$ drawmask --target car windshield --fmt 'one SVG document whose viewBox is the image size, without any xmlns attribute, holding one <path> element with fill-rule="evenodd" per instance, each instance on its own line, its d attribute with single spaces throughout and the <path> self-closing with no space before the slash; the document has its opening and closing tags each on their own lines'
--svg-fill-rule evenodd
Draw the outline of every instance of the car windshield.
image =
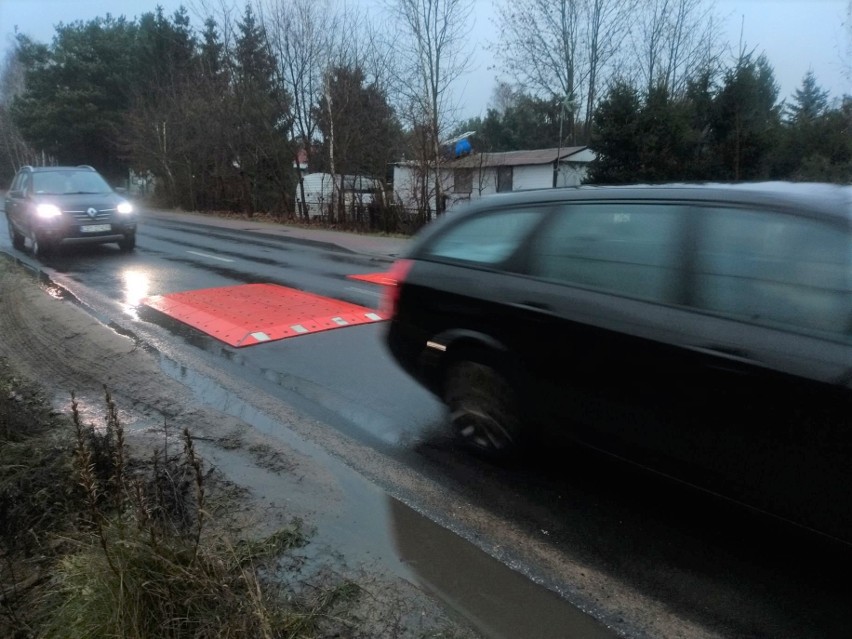
<svg viewBox="0 0 852 639">
<path fill-rule="evenodd" d="M 35 194 L 56 195 L 84 193 L 89 194 L 110 192 L 111 188 L 105 180 L 98 173 L 88 170 L 64 170 L 60 171 L 51 171 L 37 172 L 33 174 L 33 185 Z"/>
</svg>

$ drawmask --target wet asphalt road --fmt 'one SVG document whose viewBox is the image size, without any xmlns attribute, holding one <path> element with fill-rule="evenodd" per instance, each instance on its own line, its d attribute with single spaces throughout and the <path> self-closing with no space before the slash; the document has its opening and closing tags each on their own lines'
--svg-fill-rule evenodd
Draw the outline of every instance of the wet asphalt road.
<svg viewBox="0 0 852 639">
<path fill-rule="evenodd" d="M 106 322 L 151 341 L 163 352 L 193 351 L 244 384 L 257 386 L 445 488 L 446 506 L 423 508 L 441 528 L 428 521 L 412 523 L 418 516 L 392 500 L 389 509 L 399 531 L 410 531 L 396 545 L 425 585 L 462 608 L 471 604 L 478 580 L 493 582 L 504 599 L 492 609 L 516 609 L 502 621 L 495 613 L 492 636 L 540 637 L 658 636 L 634 625 L 646 615 L 667 617 L 669 622 L 643 626 L 672 629 L 664 636 L 781 637 L 848 637 L 852 617 L 849 552 L 779 523 L 638 472 L 583 450 L 546 450 L 501 468 L 470 457 L 454 447 L 442 425 L 443 412 L 437 402 L 399 371 L 382 346 L 382 325 L 350 327 L 236 350 L 138 305 L 148 295 L 244 283 L 275 283 L 374 308 L 379 304 L 379 287 L 347 279 L 345 275 L 383 271 L 387 262 L 326 244 L 204 226 L 195 221 L 148 216 L 142 223 L 136 252 L 125 256 L 112 245 L 68 249 L 41 265 L 48 276 Z M 465 527 L 452 511 L 467 503 L 503 524 L 486 535 Z M 466 563 L 467 581 L 452 575 L 461 563 L 451 561 L 462 546 L 446 538 L 446 526 L 488 553 Z M 566 600 L 575 603 L 613 630 L 570 613 Z M 36 266 L 30 254 L 14 251 L 4 233 L 0 249 Z M 513 570 L 493 572 L 486 555 L 498 558 Z M 516 623 L 520 610 L 531 611 L 527 633 Z"/>
</svg>

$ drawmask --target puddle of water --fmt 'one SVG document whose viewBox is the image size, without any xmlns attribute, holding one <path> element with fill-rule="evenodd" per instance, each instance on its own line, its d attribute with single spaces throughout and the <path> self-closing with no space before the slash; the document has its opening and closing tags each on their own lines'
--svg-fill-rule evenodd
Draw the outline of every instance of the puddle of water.
<svg viewBox="0 0 852 639">
<path fill-rule="evenodd" d="M 192 388 L 202 402 L 249 424 L 261 432 L 277 438 L 318 465 L 333 478 L 338 497 L 335 504 L 311 503 L 311 524 L 318 531 L 306 551 L 308 559 L 327 561 L 330 552 L 342 554 L 348 564 L 374 566 L 413 583 L 432 595 L 485 636 L 497 639 L 613 638 L 618 635 L 554 593 L 512 570 L 458 535 L 440 526 L 402 502 L 392 497 L 316 444 L 304 439 L 274 418 L 239 398 L 216 382 L 163 356 L 160 365 L 167 374 Z M 263 494 L 274 494 L 275 487 L 255 475 L 253 488 Z"/>
<path fill-rule="evenodd" d="M 486 636 L 497 638 L 553 639 L 560 638 L 609 639 L 617 635 L 580 610 L 570 605 L 554 593 L 534 583 L 522 575 L 508 568 L 484 552 L 395 499 L 387 497 L 390 526 L 398 558 L 413 574 L 418 584 L 451 606 Z"/>
</svg>

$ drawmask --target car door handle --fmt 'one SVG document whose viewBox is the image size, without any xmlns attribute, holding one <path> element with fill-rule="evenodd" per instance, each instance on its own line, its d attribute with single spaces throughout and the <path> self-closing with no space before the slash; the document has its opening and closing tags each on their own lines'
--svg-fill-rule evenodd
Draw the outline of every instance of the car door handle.
<svg viewBox="0 0 852 639">
<path fill-rule="evenodd" d="M 548 304 L 543 302 L 533 301 L 523 301 L 510 304 L 515 307 L 526 310 L 545 311 L 550 312 L 554 309 Z"/>
<path fill-rule="evenodd" d="M 744 370 L 735 366 L 736 364 L 751 365 L 755 365 L 755 360 L 747 355 L 748 353 L 740 349 L 714 345 L 698 346 L 700 345 L 688 345 L 689 350 L 695 352 L 713 357 L 718 363 L 711 363 L 707 367 L 743 375 L 747 372 Z"/>
</svg>

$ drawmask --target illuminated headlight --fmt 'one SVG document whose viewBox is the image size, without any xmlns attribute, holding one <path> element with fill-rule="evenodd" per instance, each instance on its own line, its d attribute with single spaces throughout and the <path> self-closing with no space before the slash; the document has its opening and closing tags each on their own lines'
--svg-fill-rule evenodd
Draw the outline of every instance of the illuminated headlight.
<svg viewBox="0 0 852 639">
<path fill-rule="evenodd" d="M 118 204 L 117 211 L 122 214 L 128 214 L 132 213 L 133 209 L 132 205 L 128 202 L 125 201 Z"/>
<path fill-rule="evenodd" d="M 61 216 L 61 211 L 56 205 L 50 204 L 39 204 L 36 209 L 37 215 L 42 218 L 47 219 L 53 218 Z"/>
</svg>

